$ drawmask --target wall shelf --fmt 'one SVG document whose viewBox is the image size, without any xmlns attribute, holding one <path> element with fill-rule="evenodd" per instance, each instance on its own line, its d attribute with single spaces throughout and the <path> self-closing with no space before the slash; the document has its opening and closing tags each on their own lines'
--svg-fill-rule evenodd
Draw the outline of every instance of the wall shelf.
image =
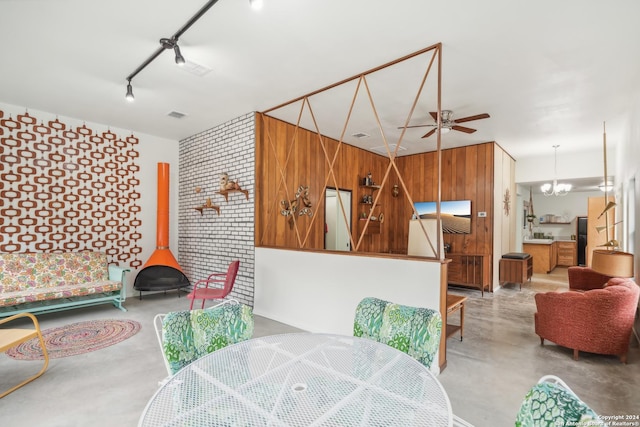
<svg viewBox="0 0 640 427">
<path fill-rule="evenodd" d="M 238 189 L 232 189 L 228 190 L 222 190 L 216 193 L 224 196 L 226 202 L 228 202 L 228 194 L 231 193 L 235 193 L 237 192 L 245 194 L 246 200 L 249 200 L 248 194 L 248 190 Z"/>
</svg>

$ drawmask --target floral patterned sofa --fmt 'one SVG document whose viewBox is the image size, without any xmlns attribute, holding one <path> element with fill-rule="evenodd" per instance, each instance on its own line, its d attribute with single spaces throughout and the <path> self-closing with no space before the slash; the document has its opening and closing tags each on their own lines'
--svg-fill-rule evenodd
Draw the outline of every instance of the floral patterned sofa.
<svg viewBox="0 0 640 427">
<path fill-rule="evenodd" d="M 106 253 L 85 251 L 81 252 L 45 253 L 0 253 L 0 317 L 8 316 L 23 312 L 40 313 L 64 310 L 84 306 L 111 303 L 121 310 L 126 311 L 123 305 L 126 297 L 126 290 L 124 284 L 124 276 L 128 269 L 108 264 Z"/>
</svg>

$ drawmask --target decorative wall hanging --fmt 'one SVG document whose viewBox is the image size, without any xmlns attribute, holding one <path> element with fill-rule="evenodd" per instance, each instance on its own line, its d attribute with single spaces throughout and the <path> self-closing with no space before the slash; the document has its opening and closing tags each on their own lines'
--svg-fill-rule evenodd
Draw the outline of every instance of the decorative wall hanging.
<svg viewBox="0 0 640 427">
<path fill-rule="evenodd" d="M 195 210 L 199 211 L 202 216 L 204 211 L 204 210 L 209 209 L 215 210 L 217 213 L 219 217 L 220 215 L 220 207 L 216 205 L 213 204 L 211 198 L 207 198 L 206 202 L 203 204 L 199 206 L 194 208 Z M 202 187 L 196 187 L 195 191 L 198 195 L 202 190 Z"/>
<path fill-rule="evenodd" d="M 507 188 L 505 191 L 503 202 L 503 206 L 504 210 L 506 216 L 509 216 L 510 210 L 511 199 L 510 198 L 510 190 Z"/>
<path fill-rule="evenodd" d="M 398 184 L 394 184 L 392 188 L 392 197 L 397 198 L 399 195 L 399 188 Z"/>
<path fill-rule="evenodd" d="M 289 201 L 285 200 L 281 200 L 280 204 L 282 208 L 281 215 L 287 217 L 290 228 L 293 228 L 294 221 L 293 216 L 297 211 L 299 216 L 307 215 L 312 216 L 313 212 L 311 208 L 312 206 L 309 196 L 309 187 L 300 185 L 293 200 Z"/>
<path fill-rule="evenodd" d="M 135 269 L 142 264 L 138 257 L 142 250 L 139 244 L 141 235 L 137 228 L 141 226 L 140 213 L 139 171 L 137 146 L 139 141 L 134 135 L 122 137 L 108 130 L 100 132 L 83 125 L 75 127 L 58 119 L 46 121 L 40 120 L 26 112 L 13 119 L 0 109 L 0 150 L 2 157 L 0 164 L 0 252 L 11 253 L 95 250 L 107 253 L 110 262 L 128 265 Z"/>
<path fill-rule="evenodd" d="M 239 192 L 244 194 L 247 200 L 249 200 L 248 195 L 248 190 L 242 189 L 238 182 L 229 179 L 229 175 L 225 172 L 226 173 L 221 174 L 220 181 L 220 189 L 218 193 L 224 196 L 225 199 L 228 203 L 228 194 L 232 192 Z"/>
</svg>

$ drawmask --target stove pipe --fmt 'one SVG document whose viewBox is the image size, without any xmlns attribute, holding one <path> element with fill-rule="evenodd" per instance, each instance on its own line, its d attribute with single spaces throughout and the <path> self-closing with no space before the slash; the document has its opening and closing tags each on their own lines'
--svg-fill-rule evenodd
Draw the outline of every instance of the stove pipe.
<svg viewBox="0 0 640 427">
<path fill-rule="evenodd" d="M 134 290 L 146 291 L 176 289 L 189 286 L 189 281 L 182 271 L 180 266 L 169 248 L 169 163 L 158 163 L 157 176 L 157 216 L 156 249 L 136 277 L 134 284 Z"/>
</svg>

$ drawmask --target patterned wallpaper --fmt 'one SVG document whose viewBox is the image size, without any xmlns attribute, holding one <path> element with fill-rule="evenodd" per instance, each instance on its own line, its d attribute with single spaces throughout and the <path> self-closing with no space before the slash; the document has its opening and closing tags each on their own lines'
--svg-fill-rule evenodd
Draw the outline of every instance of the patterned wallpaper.
<svg viewBox="0 0 640 427">
<path fill-rule="evenodd" d="M 44 122 L 26 112 L 13 117 L 0 110 L 0 252 L 53 252 L 91 250 L 106 252 L 110 262 L 137 268 L 142 265 L 139 255 L 142 249 L 139 245 L 140 207 L 138 152 L 136 148 L 138 140 L 135 136 L 122 137 L 108 130 L 101 132 L 89 129 L 85 125 L 74 127 L 57 119 Z"/>
</svg>

